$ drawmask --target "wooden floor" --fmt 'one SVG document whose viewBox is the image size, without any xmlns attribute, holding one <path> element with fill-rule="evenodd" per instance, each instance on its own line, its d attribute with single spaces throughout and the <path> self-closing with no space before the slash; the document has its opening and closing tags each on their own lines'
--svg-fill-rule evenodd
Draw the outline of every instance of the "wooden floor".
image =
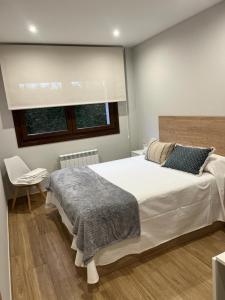
<svg viewBox="0 0 225 300">
<path fill-rule="evenodd" d="M 78 269 L 74 265 L 75 252 L 70 249 L 71 238 L 66 229 L 62 224 L 59 216 L 56 210 L 45 209 L 40 196 L 34 195 L 32 204 L 33 210 L 31 214 L 26 210 L 25 199 L 19 199 L 13 212 L 9 211 L 10 250 L 11 256 L 11 267 L 13 300 L 19 299 L 24 300 L 60 299 L 67 300 L 74 299 L 78 300 L 83 299 L 117 299 L 127 299 L 131 300 L 146 299 L 168 300 L 175 299 L 207 300 L 212 298 L 211 261 L 212 256 L 225 251 L 225 231 L 221 230 L 202 238 L 154 257 L 133 256 L 132 262 L 121 268 L 121 262 L 115 264 L 111 267 L 104 267 L 100 269 L 101 278 L 100 283 L 92 289 L 86 285 L 86 272 L 82 269 Z"/>
</svg>

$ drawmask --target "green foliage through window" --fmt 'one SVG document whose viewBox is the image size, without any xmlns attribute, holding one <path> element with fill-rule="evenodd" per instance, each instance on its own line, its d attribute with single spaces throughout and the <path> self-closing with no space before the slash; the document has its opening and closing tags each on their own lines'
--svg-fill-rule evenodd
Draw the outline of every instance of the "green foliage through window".
<svg viewBox="0 0 225 300">
<path fill-rule="evenodd" d="M 110 124 L 110 120 L 109 113 L 108 103 L 102 103 L 104 104 L 100 104 L 80 105 L 75 107 L 76 122 L 77 128 L 88 128 L 101 126 L 108 125 Z"/>
<path fill-rule="evenodd" d="M 64 107 L 57 107 L 53 108 L 49 108 L 31 109 L 25 111 L 25 119 L 27 131 L 29 135 L 34 134 L 38 134 L 51 132 L 55 132 L 67 130 L 67 125 Z"/>
</svg>

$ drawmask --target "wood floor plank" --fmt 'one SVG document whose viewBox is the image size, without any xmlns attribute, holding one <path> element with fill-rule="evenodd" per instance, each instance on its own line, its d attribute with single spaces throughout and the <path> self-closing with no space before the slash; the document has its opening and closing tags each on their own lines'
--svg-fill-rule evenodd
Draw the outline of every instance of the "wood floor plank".
<svg viewBox="0 0 225 300">
<path fill-rule="evenodd" d="M 197 258 L 193 257 L 188 253 L 184 253 L 181 248 L 162 257 L 163 264 L 159 265 L 157 261 L 148 263 L 152 270 L 152 263 L 167 283 L 167 285 L 171 287 L 181 299 L 183 299 L 190 294 L 199 293 L 199 299 L 202 295 L 202 299 L 208 299 L 211 295 L 210 290 L 211 292 L 210 286 L 207 286 L 206 278 L 211 278 L 211 273 L 209 268 L 205 265 L 198 261 Z M 204 285 L 206 286 L 205 290 L 200 292 L 199 286 Z M 194 297 L 189 299 L 195 299 Z"/>
<path fill-rule="evenodd" d="M 39 287 L 35 290 L 37 290 L 40 298 L 38 299 L 47 300 L 54 300 L 58 299 L 55 288 L 54 287 L 49 270 L 47 265 L 43 265 L 33 269 L 29 274 L 33 273 L 33 274 L 36 284 L 34 285 Z"/>
<path fill-rule="evenodd" d="M 13 256 L 15 257 L 11 257 L 11 268 L 12 288 L 13 300 L 27 300 L 32 299 L 34 298 L 28 277 L 25 270 L 24 269 L 23 261 L 24 261 L 22 256 Z"/>
<path fill-rule="evenodd" d="M 46 209 L 39 195 L 32 195 L 32 212 L 28 213 L 26 199 L 18 199 L 15 210 L 9 212 L 10 255 L 11 259 L 12 288 L 13 300 L 46 300 L 115 300 L 183 300 L 208 300 L 212 298 L 211 257 L 225 250 L 225 231 L 221 230 L 178 247 L 167 250 L 159 255 L 149 256 L 138 256 L 125 258 L 111 267 L 107 266 L 99 268 L 101 276 L 100 283 L 92 287 L 88 286 L 86 282 L 86 273 L 84 269 L 76 268 L 74 264 L 75 252 L 71 248 L 71 237 L 62 222 L 58 213 L 55 209 Z"/>
<path fill-rule="evenodd" d="M 46 234 L 42 236 L 42 243 L 44 250 L 45 256 L 48 263 L 48 267 L 54 282 L 57 284 L 57 280 L 58 281 L 62 280 L 68 277 L 68 275 L 67 271 L 64 266 L 63 261 L 60 255 L 59 256 L 56 250 L 56 246 L 53 242 L 52 244 L 49 234 Z"/>
<path fill-rule="evenodd" d="M 224 231 L 219 231 L 215 234 L 210 235 L 189 244 L 184 247 L 187 251 L 195 256 L 204 263 L 211 267 L 211 257 L 217 255 L 225 250 L 224 248 L 225 240 L 225 236 Z M 221 236 L 221 238 L 218 237 Z"/>
<path fill-rule="evenodd" d="M 24 241 L 26 244 L 28 238 L 29 242 L 29 249 L 32 255 L 33 265 L 35 267 L 37 267 L 47 263 L 47 260 L 44 251 L 44 246 L 42 242 L 41 235 L 39 234 L 38 227 L 36 221 L 36 219 L 32 219 L 32 220 L 27 221 L 27 223 L 23 226 L 27 228 L 25 229 L 27 240 L 26 238 Z"/>
<path fill-rule="evenodd" d="M 177 293 L 164 278 L 160 272 L 157 268 L 153 268 L 149 265 L 145 263 L 144 265 L 137 266 L 134 275 L 135 276 L 136 284 L 140 285 L 144 291 L 145 290 L 149 295 L 149 299 L 156 299 L 160 300 L 163 299 L 174 299 L 181 300 L 181 299 Z"/>
</svg>

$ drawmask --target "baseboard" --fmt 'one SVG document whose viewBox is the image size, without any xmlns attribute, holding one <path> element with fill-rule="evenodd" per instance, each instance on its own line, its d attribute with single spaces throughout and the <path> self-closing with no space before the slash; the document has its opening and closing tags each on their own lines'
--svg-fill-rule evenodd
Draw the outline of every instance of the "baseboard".
<svg viewBox="0 0 225 300">
<path fill-rule="evenodd" d="M 9 290 L 10 300 L 12 300 L 12 291 L 11 276 L 11 265 L 10 256 L 10 252 L 9 237 L 9 224 L 8 219 L 9 221 L 8 214 L 7 212 L 7 231 L 8 247 L 8 257 L 9 273 L 9 286 L 10 284 L 9 288 L 10 288 Z"/>
</svg>

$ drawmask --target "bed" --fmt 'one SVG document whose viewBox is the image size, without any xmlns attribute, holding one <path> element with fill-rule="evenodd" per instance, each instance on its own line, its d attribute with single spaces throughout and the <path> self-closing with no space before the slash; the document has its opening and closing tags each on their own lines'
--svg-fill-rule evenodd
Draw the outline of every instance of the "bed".
<svg viewBox="0 0 225 300">
<path fill-rule="evenodd" d="M 217 221 L 224 221 L 224 187 L 225 159 L 214 169 L 210 172 L 204 172 L 202 176 L 197 176 L 179 171 L 163 168 L 158 164 L 145 160 L 143 155 L 89 166 L 92 171 L 99 176 L 109 182 L 134 196 L 137 201 L 139 211 L 141 232 L 140 236 L 133 238 L 127 239 L 100 249 L 90 261 L 86 264 L 87 270 L 87 283 L 92 284 L 98 282 L 99 278 L 96 266 L 110 264 L 127 255 L 141 253 L 185 234 L 205 227 Z M 52 205 L 56 206 L 61 216 L 63 222 L 73 236 L 72 248 L 77 251 L 75 261 L 75 265 L 79 267 L 84 266 L 83 253 L 77 247 L 77 237 L 73 232 L 73 226 L 61 204 L 57 195 L 54 191 L 49 191 L 47 197 L 47 205 Z"/>
</svg>

